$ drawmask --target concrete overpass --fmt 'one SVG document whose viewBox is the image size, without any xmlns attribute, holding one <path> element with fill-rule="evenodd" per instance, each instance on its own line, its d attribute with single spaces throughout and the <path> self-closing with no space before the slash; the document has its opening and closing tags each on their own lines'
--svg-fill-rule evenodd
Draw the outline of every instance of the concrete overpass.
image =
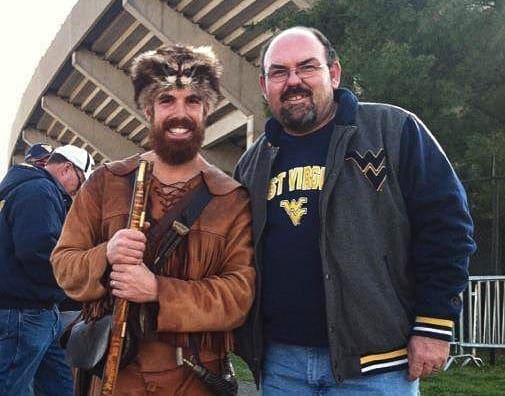
<svg viewBox="0 0 505 396">
<path fill-rule="evenodd" d="M 262 130 L 265 122 L 263 106 L 258 83 L 258 57 L 261 45 L 273 35 L 260 22 L 279 13 L 292 12 L 310 7 L 314 0 L 81 0 L 75 6 L 37 67 L 21 101 L 11 132 L 9 144 L 10 163 L 22 162 L 24 153 L 31 144 L 41 141 L 57 146 L 70 143 L 84 148 L 92 154 L 97 163 L 118 159 L 147 149 L 148 124 L 134 105 L 133 92 L 127 72 L 132 59 L 139 53 L 155 48 L 163 43 L 178 42 L 194 45 L 211 45 L 224 65 L 222 84 L 223 97 L 216 109 L 210 116 L 203 150 L 206 157 L 229 172 L 242 152 Z"/>
</svg>

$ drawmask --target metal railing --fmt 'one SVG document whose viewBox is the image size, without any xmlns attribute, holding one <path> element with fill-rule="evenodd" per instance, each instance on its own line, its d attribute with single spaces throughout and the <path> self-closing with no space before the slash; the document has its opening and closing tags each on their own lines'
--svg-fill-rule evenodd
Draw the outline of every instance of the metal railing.
<svg viewBox="0 0 505 396">
<path fill-rule="evenodd" d="M 469 280 L 468 288 L 465 292 L 463 314 L 460 319 L 459 328 L 459 346 L 475 348 L 483 347 L 488 348 L 505 348 L 505 276 L 471 276 Z"/>
<path fill-rule="evenodd" d="M 482 364 L 482 360 L 476 357 L 476 348 L 485 348 L 490 349 L 501 348 L 505 349 L 505 276 L 472 276 L 469 278 L 468 289 L 462 294 L 463 300 L 463 312 L 460 319 L 457 331 L 457 339 L 455 343 L 458 353 L 450 357 L 446 365 L 446 370 L 455 360 L 464 359 L 463 365 L 467 364 L 472 361 L 479 366 Z M 471 353 L 465 353 L 465 348 L 472 348 Z"/>
</svg>

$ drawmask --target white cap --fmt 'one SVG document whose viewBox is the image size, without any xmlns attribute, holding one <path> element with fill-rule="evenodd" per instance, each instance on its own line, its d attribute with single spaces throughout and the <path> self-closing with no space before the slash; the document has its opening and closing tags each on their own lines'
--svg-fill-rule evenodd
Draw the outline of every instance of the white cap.
<svg viewBox="0 0 505 396">
<path fill-rule="evenodd" d="M 86 180 L 89 177 L 92 171 L 92 168 L 95 164 L 93 159 L 89 153 L 85 150 L 72 145 L 66 145 L 56 148 L 52 154 L 57 153 L 63 156 L 77 167 L 82 170 Z"/>
</svg>

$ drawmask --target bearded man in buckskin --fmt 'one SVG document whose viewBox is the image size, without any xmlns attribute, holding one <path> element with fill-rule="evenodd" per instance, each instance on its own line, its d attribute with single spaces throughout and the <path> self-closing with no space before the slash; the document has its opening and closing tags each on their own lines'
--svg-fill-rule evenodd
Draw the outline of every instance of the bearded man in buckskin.
<svg viewBox="0 0 505 396">
<path fill-rule="evenodd" d="M 255 272 L 252 265 L 251 218 L 248 194 L 240 184 L 204 159 L 198 152 L 203 142 L 206 122 L 220 96 L 221 65 L 210 48 L 167 45 L 137 56 L 130 67 L 136 103 L 151 124 L 150 139 L 152 151 L 106 164 L 95 171 L 76 198 L 68 217 L 60 240 L 51 257 L 56 279 L 70 297 L 86 303 L 82 315 L 90 322 L 110 312 L 114 298 L 127 299 L 131 304 L 127 330 L 136 341 L 130 360 L 121 364 L 115 388 L 114 395 L 170 395 L 177 394 L 206 395 L 212 393 L 187 364 L 180 366 L 180 360 L 195 362 L 217 376 L 222 374 L 227 353 L 233 348 L 233 330 L 244 322 L 253 300 Z M 126 228 L 132 192 L 132 177 L 142 159 L 152 162 L 152 174 L 147 205 L 148 230 L 143 232 Z M 208 201 L 190 227 L 189 232 L 169 255 L 164 254 L 165 237 L 169 231 L 163 228 L 174 211 L 190 205 L 199 190 L 205 190 L 209 196 Z M 99 377 L 93 376 L 90 392 L 95 395 L 101 387 Z"/>
</svg>

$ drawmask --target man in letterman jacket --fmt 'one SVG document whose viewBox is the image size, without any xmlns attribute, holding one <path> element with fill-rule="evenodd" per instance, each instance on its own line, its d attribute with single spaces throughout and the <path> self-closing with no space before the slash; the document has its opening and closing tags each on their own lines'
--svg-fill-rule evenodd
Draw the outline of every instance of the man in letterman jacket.
<svg viewBox="0 0 505 396">
<path fill-rule="evenodd" d="M 454 326 L 463 305 L 459 296 L 468 280 L 468 256 L 474 252 L 473 229 L 464 190 L 445 154 L 425 125 L 413 114 L 398 107 L 376 103 L 361 103 L 351 91 L 339 87 L 341 69 L 334 50 L 325 36 L 315 29 L 296 27 L 279 33 L 268 42 L 262 52 L 260 84 L 273 116 L 267 123 L 264 133 L 239 161 L 234 175 L 251 193 L 257 274 L 257 298 L 247 322 L 238 332 L 239 353 L 248 363 L 265 395 L 309 394 L 324 389 L 332 394 L 417 395 L 420 379 L 441 369 L 447 359 Z"/>
</svg>

